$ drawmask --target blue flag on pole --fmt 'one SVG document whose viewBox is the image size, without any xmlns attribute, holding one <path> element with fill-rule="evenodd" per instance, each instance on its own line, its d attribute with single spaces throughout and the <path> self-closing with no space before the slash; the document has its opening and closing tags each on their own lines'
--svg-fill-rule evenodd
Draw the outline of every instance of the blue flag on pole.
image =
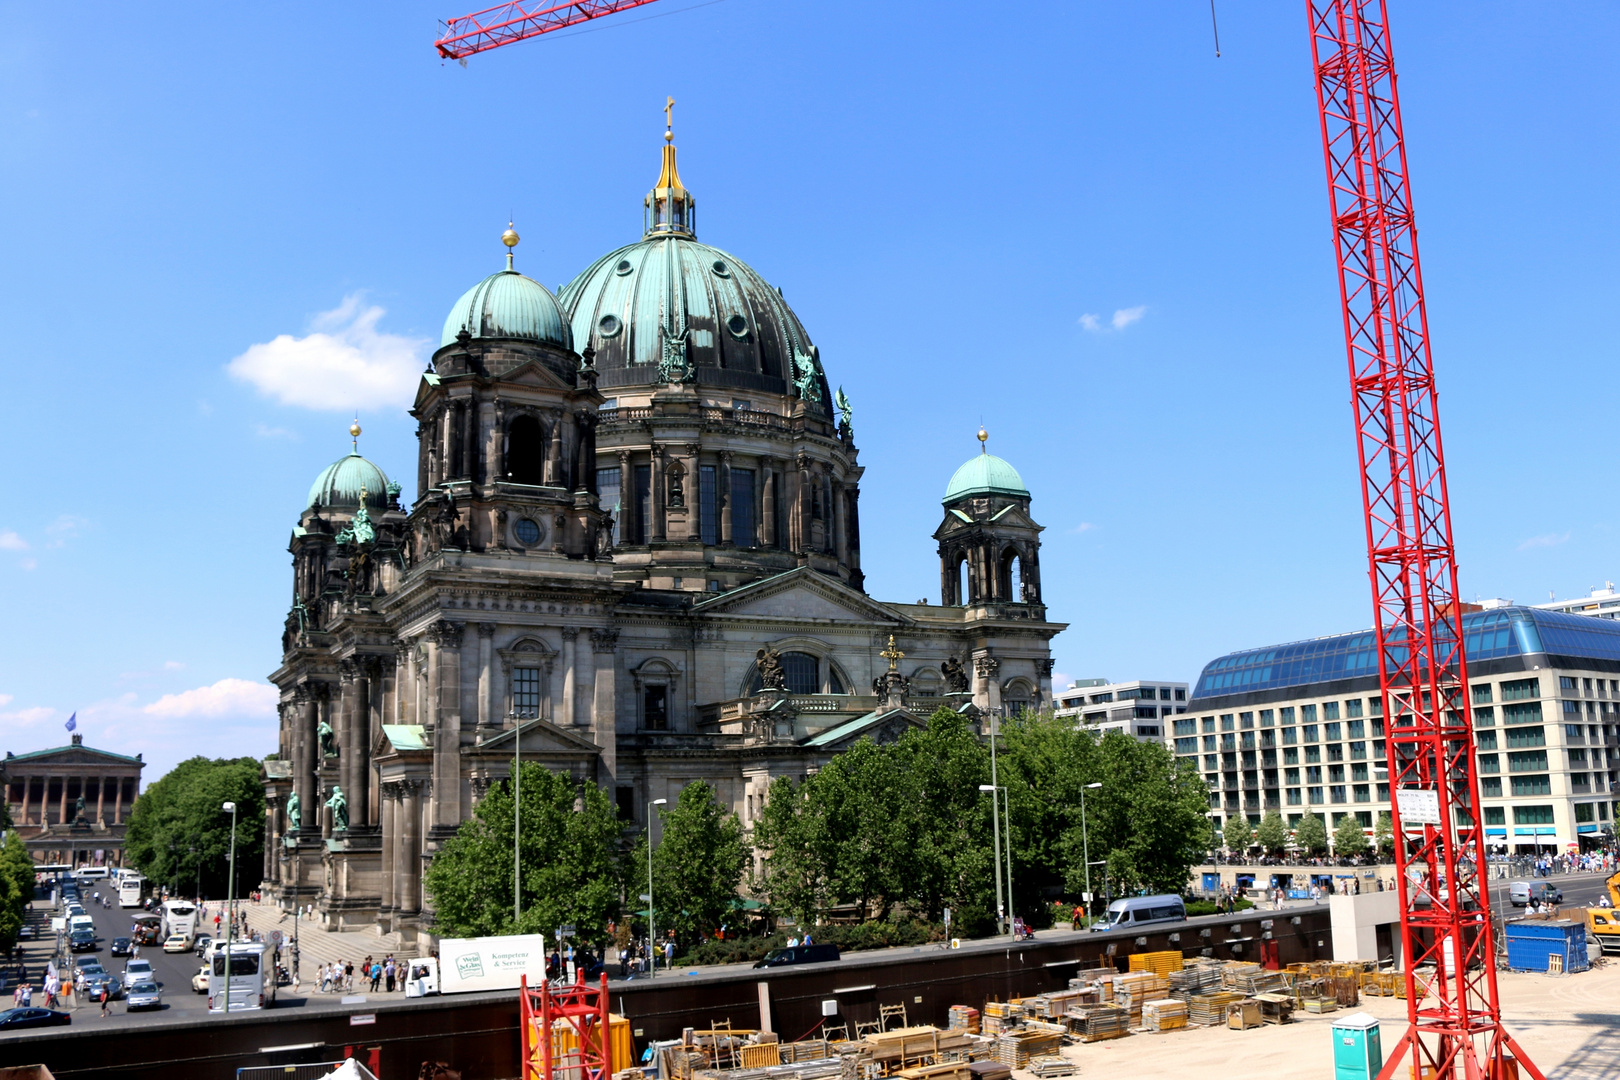
<svg viewBox="0 0 1620 1080">
<path fill-rule="evenodd" d="M 65 724 L 65 727 L 70 733 L 76 729 L 76 712 L 71 715 L 69 719 Z"/>
</svg>

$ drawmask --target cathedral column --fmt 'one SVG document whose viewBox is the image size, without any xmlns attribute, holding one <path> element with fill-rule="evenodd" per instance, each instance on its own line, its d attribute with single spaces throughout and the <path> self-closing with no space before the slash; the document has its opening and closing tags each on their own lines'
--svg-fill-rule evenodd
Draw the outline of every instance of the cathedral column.
<svg viewBox="0 0 1620 1080">
<path fill-rule="evenodd" d="M 104 800 L 106 778 L 103 776 L 97 778 L 97 785 L 96 814 L 95 821 L 100 824 L 103 820 Z"/>
<path fill-rule="evenodd" d="M 730 450 L 723 450 L 720 455 L 720 460 L 716 481 L 716 496 L 720 511 L 720 544 L 729 546 L 733 544 L 731 495 L 731 467 L 733 455 Z"/>
<path fill-rule="evenodd" d="M 560 721 L 564 726 L 577 724 L 576 701 L 576 684 L 575 663 L 576 641 L 579 632 L 577 628 L 566 627 L 561 630 L 562 640 L 562 656 L 563 668 L 562 699 L 560 713 Z"/>
<path fill-rule="evenodd" d="M 619 631 L 612 629 L 603 629 L 590 632 L 595 663 L 594 700 L 592 731 L 593 739 L 601 750 L 601 765 L 608 781 L 616 776 L 616 644 Z"/>
<path fill-rule="evenodd" d="M 551 430 L 546 458 L 543 468 L 543 482 L 548 486 L 566 486 L 566 476 L 562 470 L 563 462 L 563 438 L 564 414 L 559 413 L 551 420 Z"/>
<path fill-rule="evenodd" d="M 295 693 L 294 716 L 298 716 L 294 750 L 295 762 L 294 790 L 299 799 L 301 814 L 301 831 L 311 828 L 316 818 L 312 788 L 312 782 L 315 771 L 316 735 L 319 705 L 312 685 L 306 684 L 298 687 Z"/>
<path fill-rule="evenodd" d="M 454 478 L 454 450 L 455 446 L 452 404 L 446 400 L 439 413 L 440 429 L 440 444 L 441 480 L 447 482 Z"/>
<path fill-rule="evenodd" d="M 619 535 L 621 544 L 630 544 L 638 533 L 634 525 L 635 518 L 639 510 L 634 472 L 629 451 L 621 449 L 618 453 L 620 473 L 620 506 Z"/>
<path fill-rule="evenodd" d="M 798 534 L 794 537 L 793 550 L 797 553 L 805 553 L 809 551 L 812 539 L 811 516 L 811 472 L 809 457 L 801 452 L 798 459 L 798 486 L 796 511 L 794 515 Z"/>
<path fill-rule="evenodd" d="M 340 713 L 339 774 L 348 804 L 351 825 L 356 823 L 358 778 L 360 759 L 358 731 L 361 725 L 361 700 L 359 666 L 353 659 L 340 663 Z"/>
<path fill-rule="evenodd" d="M 775 463 L 771 458 L 762 458 L 760 465 L 763 476 L 763 488 L 761 522 L 762 547 L 775 548 L 779 545 L 776 533 L 776 501 L 777 497 Z"/>
<path fill-rule="evenodd" d="M 1001 691 L 998 676 L 1000 660 L 987 654 L 974 657 L 975 671 L 980 681 L 980 688 L 975 703 L 995 714 L 1001 707 Z"/>
<path fill-rule="evenodd" d="M 421 908 L 420 892 L 421 858 L 420 836 L 422 818 L 420 800 L 421 780 L 413 778 L 400 782 L 404 792 L 403 809 L 404 822 L 401 831 L 398 874 L 401 890 L 396 907 L 405 915 L 419 914 Z"/>
<path fill-rule="evenodd" d="M 597 418 L 593 412 L 583 410 L 577 414 L 578 430 L 577 449 L 575 457 L 577 477 L 573 490 L 586 492 L 593 495 L 599 494 L 596 475 L 596 432 Z M 621 491 L 623 491 L 623 482 L 621 478 Z"/>
<path fill-rule="evenodd" d="M 262 858 L 261 880 L 267 882 L 273 881 L 276 859 L 276 840 L 275 819 L 277 798 L 266 799 L 266 811 L 263 824 Z"/>
<path fill-rule="evenodd" d="M 829 502 L 833 512 L 833 545 L 839 565 L 848 565 L 848 550 L 844 504 L 844 489 L 842 485 L 834 483 L 832 487 L 832 496 Z"/>
<path fill-rule="evenodd" d="M 473 398 L 468 398 L 464 410 L 464 450 L 463 473 L 470 482 L 477 482 L 479 470 L 478 437 L 480 425 L 479 413 L 480 409 L 479 403 Z"/>
<path fill-rule="evenodd" d="M 430 705 L 433 711 L 435 728 L 432 795 L 433 827 L 441 829 L 455 829 L 460 823 L 460 745 L 461 739 L 460 692 L 461 646 L 465 624 L 442 621 L 434 625 L 435 654 L 430 665 L 430 677 L 435 684 Z"/>
<path fill-rule="evenodd" d="M 117 785 L 115 795 L 114 824 L 122 824 L 122 798 L 124 787 L 124 780 L 120 778 Z"/>
<path fill-rule="evenodd" d="M 663 476 L 664 472 L 662 458 L 663 448 L 654 442 L 651 447 L 650 488 L 651 518 L 649 533 L 649 542 L 663 542 L 666 538 L 665 505 L 663 486 Z"/>
<path fill-rule="evenodd" d="M 398 842 L 398 825 L 395 812 L 397 783 L 387 783 L 380 786 L 379 811 L 381 843 L 381 914 L 391 913 L 395 905 L 395 892 L 396 846 Z"/>
<path fill-rule="evenodd" d="M 477 723 L 480 728 L 486 727 L 491 723 L 492 657 L 492 639 L 496 626 L 490 623 L 479 623 L 478 627 L 479 645 L 479 668 L 477 694 Z"/>
</svg>

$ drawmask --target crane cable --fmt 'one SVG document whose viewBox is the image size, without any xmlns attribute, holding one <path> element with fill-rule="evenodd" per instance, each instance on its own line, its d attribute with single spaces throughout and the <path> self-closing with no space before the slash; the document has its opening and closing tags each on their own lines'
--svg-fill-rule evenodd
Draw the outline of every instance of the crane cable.
<svg viewBox="0 0 1620 1080">
<path fill-rule="evenodd" d="M 1210 0 L 1210 5 L 1212 28 L 1214 37 L 1215 53 L 1216 58 L 1221 58 L 1221 53 L 1219 44 L 1218 25 L 1216 18 L 1215 0 Z"/>
</svg>

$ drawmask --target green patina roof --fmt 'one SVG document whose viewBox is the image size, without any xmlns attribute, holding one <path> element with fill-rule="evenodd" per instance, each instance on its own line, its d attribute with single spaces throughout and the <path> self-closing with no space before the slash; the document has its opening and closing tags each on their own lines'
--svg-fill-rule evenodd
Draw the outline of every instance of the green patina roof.
<svg viewBox="0 0 1620 1080">
<path fill-rule="evenodd" d="M 505 270 L 489 276 L 467 291 L 457 302 L 445 321 L 441 338 L 441 347 L 452 344 L 463 327 L 474 337 L 530 339 L 572 349 L 572 333 L 555 297 L 543 285 L 513 270 Z"/>
<path fill-rule="evenodd" d="M 832 744 L 876 722 L 901 710 L 891 709 L 881 711 L 875 710 L 828 729 L 807 740 L 804 745 L 812 747 L 818 747 Z"/>
<path fill-rule="evenodd" d="M 1009 463 L 997 456 L 981 453 L 962 465 L 953 475 L 942 501 L 947 504 L 971 495 L 998 494 L 1029 498 L 1030 494 L 1018 473 Z"/>
<path fill-rule="evenodd" d="M 429 749 L 426 739 L 425 727 L 420 725 L 397 725 L 383 724 L 383 731 L 385 736 L 396 750 L 418 750 Z"/>
<path fill-rule="evenodd" d="M 357 453 L 352 453 L 330 465 L 319 475 L 309 491 L 306 507 L 322 507 L 359 508 L 361 488 L 365 489 L 367 507 L 383 512 L 388 506 L 388 479 L 381 469 Z"/>
</svg>

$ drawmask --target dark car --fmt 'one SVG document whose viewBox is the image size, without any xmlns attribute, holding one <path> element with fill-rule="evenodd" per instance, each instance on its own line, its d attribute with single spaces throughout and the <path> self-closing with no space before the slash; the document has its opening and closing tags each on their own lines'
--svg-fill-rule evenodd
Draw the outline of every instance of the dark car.
<svg viewBox="0 0 1620 1080">
<path fill-rule="evenodd" d="M 132 954 L 133 946 L 130 938 L 126 937 L 115 937 L 111 943 L 110 950 L 112 956 L 129 956 Z"/>
<path fill-rule="evenodd" d="M 96 940 L 94 931 L 86 929 L 73 931 L 69 938 L 70 949 L 75 952 L 92 951 L 96 949 Z"/>
<path fill-rule="evenodd" d="M 754 965 L 757 968 L 835 961 L 841 959 L 838 946 L 830 944 L 811 944 L 794 946 L 773 950 L 767 953 L 765 957 Z"/>
<path fill-rule="evenodd" d="M 106 989 L 109 1000 L 117 1000 L 123 997 L 125 989 L 122 980 L 106 972 L 100 972 L 92 976 L 87 976 L 85 984 L 86 990 L 86 1000 L 90 1002 L 99 1002 L 102 989 Z"/>
<path fill-rule="evenodd" d="M 71 1024 L 71 1014 L 51 1010 L 39 1007 L 26 1007 L 6 1010 L 0 1013 L 0 1031 L 8 1031 L 38 1027 L 63 1026 Z"/>
</svg>

